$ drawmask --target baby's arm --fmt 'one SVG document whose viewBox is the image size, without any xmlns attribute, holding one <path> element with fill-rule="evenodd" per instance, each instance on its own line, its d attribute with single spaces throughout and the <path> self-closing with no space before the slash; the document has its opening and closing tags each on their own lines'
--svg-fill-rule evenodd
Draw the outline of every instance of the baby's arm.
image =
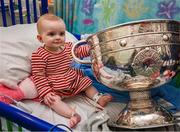
<svg viewBox="0 0 180 132">
<path fill-rule="evenodd" d="M 36 53 L 33 53 L 32 55 L 31 62 L 32 70 L 32 74 L 33 80 L 36 86 L 38 93 L 40 97 L 40 98 L 44 98 L 44 96 L 48 93 L 52 91 L 52 89 L 49 85 L 48 80 L 46 77 L 45 73 L 46 63 L 44 59 L 42 59 L 42 57 Z"/>
<path fill-rule="evenodd" d="M 82 45 L 75 49 L 75 55 L 76 53 L 77 57 L 81 58 L 86 57 L 88 57 L 90 54 L 89 50 L 90 52 L 90 46 L 86 44 L 87 45 Z"/>
</svg>

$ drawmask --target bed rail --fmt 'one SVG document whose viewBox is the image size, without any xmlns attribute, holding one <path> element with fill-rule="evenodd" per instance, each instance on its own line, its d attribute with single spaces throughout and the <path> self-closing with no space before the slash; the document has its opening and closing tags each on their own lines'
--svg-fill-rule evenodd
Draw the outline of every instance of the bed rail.
<svg viewBox="0 0 180 132">
<path fill-rule="evenodd" d="M 0 116 L 5 118 L 16 123 L 21 126 L 23 126 L 23 128 L 25 128 L 31 131 L 49 131 L 53 128 L 52 132 L 53 131 L 66 131 L 49 123 L 45 121 L 35 117 L 28 113 L 22 111 L 16 108 L 2 102 L 0 102 L 0 108 L 1 108 L 0 112 Z"/>
<path fill-rule="evenodd" d="M 16 3 L 15 0 L 9 0 L 6 4 L 4 0 L 0 0 L 0 6 L 2 17 L 2 24 L 5 28 L 6 27 L 8 26 L 7 19 L 7 15 L 9 12 L 11 20 L 11 25 L 15 25 L 16 23 L 25 24 L 23 23 L 28 23 L 37 22 L 37 20 L 39 16 L 38 12 L 39 2 L 38 0 L 16 0 Z M 46 0 L 42 0 L 40 1 L 41 7 L 40 13 L 41 15 L 47 13 L 48 11 L 48 1 Z M 24 2 L 25 6 L 25 7 L 22 6 L 22 2 Z M 25 17 L 26 19 L 26 20 L 24 19 Z"/>
</svg>

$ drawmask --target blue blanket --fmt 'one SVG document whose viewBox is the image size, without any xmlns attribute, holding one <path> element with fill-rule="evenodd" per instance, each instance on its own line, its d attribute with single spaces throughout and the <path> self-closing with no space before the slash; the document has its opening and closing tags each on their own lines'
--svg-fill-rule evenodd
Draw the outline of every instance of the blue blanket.
<svg viewBox="0 0 180 132">
<path fill-rule="evenodd" d="M 154 89 L 151 89 L 151 94 L 153 98 L 153 99 L 157 101 L 158 99 L 162 98 L 171 103 L 175 107 L 171 107 L 170 111 L 175 112 L 180 110 L 180 87 L 178 87 L 176 86 L 174 81 L 172 81 L 159 87 Z M 99 92 L 106 93 L 110 93 L 114 98 L 114 100 L 112 101 L 126 103 L 129 101 L 129 96 L 128 92 L 124 91 L 119 91 L 109 88 L 106 86 L 98 82 L 93 75 L 92 71 L 90 66 L 84 65 L 79 65 L 79 68 L 83 70 L 84 74 L 90 77 L 93 81 L 93 86 L 97 88 Z M 180 79 L 179 77 L 178 79 Z"/>
</svg>

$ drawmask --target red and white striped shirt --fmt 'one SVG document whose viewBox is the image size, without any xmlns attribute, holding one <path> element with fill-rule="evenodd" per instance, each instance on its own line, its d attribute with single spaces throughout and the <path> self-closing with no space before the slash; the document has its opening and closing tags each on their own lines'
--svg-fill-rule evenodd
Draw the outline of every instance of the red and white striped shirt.
<svg viewBox="0 0 180 132">
<path fill-rule="evenodd" d="M 32 66 L 32 74 L 34 82 L 37 88 L 39 94 L 39 98 L 43 98 L 46 94 L 50 92 L 54 92 L 59 95 L 62 96 L 72 96 L 79 93 L 80 92 L 92 84 L 92 82 L 88 77 L 84 77 L 82 72 L 78 69 L 72 68 L 71 65 L 73 58 L 71 54 L 72 44 L 70 43 L 66 43 L 64 48 L 62 52 L 58 53 L 52 53 L 48 51 L 42 47 L 38 48 L 38 50 L 32 54 L 31 62 Z M 89 56 L 89 46 L 85 45 L 81 46 L 79 46 L 76 50 L 76 55 L 79 57 L 85 57 Z"/>
</svg>

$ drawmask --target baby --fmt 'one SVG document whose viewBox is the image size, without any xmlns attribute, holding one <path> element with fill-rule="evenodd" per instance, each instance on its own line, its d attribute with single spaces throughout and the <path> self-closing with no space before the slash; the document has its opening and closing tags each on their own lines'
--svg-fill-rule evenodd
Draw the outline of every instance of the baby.
<svg viewBox="0 0 180 132">
<path fill-rule="evenodd" d="M 32 65 L 32 74 L 33 80 L 37 88 L 38 94 L 39 94 L 38 98 L 60 115 L 61 115 L 70 119 L 69 124 L 71 128 L 75 127 L 80 121 L 81 119 L 80 115 L 71 107 L 63 101 L 63 98 L 74 96 L 81 92 L 85 92 L 86 96 L 95 101 L 103 107 L 112 100 L 112 96 L 108 94 L 102 94 L 97 91 L 92 85 L 92 81 L 88 77 L 84 76 L 81 70 L 70 67 L 73 60 L 72 54 L 71 56 L 72 43 L 68 42 L 65 42 L 65 35 L 66 27 L 64 21 L 60 18 L 52 14 L 45 14 L 38 19 L 37 26 L 38 33 L 37 38 L 43 45 L 36 50 L 32 55 L 31 63 Z M 90 47 L 87 45 L 82 45 L 75 49 L 75 52 L 78 57 L 84 57 L 89 56 L 89 51 Z"/>
</svg>

